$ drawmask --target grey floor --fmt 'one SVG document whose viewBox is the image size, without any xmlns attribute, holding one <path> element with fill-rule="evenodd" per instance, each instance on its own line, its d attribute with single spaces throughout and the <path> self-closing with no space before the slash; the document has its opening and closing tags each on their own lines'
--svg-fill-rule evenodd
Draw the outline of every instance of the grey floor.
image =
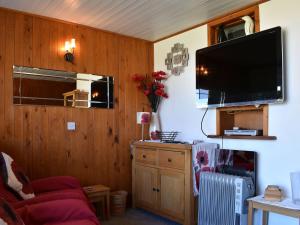
<svg viewBox="0 0 300 225">
<path fill-rule="evenodd" d="M 110 220 L 101 220 L 101 224 L 104 225 L 178 225 L 180 224 L 165 219 L 161 217 L 155 215 L 142 210 L 136 209 L 128 209 L 125 214 L 124 216 L 118 217 L 113 217 L 112 216 Z"/>
</svg>

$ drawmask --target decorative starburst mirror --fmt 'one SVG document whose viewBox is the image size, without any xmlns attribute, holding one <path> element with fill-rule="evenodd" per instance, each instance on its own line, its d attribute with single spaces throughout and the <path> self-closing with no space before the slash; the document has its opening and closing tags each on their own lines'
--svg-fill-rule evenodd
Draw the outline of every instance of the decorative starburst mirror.
<svg viewBox="0 0 300 225">
<path fill-rule="evenodd" d="M 171 70 L 171 74 L 178 76 L 182 73 L 184 72 L 184 66 L 185 68 L 188 64 L 189 57 L 188 48 L 184 48 L 184 44 L 177 43 L 171 48 L 171 52 L 167 53 L 167 57 L 165 60 L 165 65 L 167 66 L 167 70 Z"/>
</svg>

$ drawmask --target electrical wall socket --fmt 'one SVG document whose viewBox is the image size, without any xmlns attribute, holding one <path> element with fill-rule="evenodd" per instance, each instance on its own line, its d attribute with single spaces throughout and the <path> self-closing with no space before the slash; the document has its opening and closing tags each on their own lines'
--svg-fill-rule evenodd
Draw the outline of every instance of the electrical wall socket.
<svg viewBox="0 0 300 225">
<path fill-rule="evenodd" d="M 67 122 L 67 130 L 72 131 L 76 130 L 76 123 L 74 122 Z"/>
</svg>

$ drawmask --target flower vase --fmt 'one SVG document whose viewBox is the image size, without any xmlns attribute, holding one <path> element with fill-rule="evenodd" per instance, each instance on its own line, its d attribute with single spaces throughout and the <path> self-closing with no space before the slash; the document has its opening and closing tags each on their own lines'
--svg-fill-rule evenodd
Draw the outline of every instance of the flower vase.
<svg viewBox="0 0 300 225">
<path fill-rule="evenodd" d="M 159 140 L 158 131 L 162 131 L 160 129 L 160 123 L 159 116 L 158 112 L 152 112 L 151 115 L 151 119 L 150 123 L 149 130 L 150 139 L 153 140 Z"/>
</svg>

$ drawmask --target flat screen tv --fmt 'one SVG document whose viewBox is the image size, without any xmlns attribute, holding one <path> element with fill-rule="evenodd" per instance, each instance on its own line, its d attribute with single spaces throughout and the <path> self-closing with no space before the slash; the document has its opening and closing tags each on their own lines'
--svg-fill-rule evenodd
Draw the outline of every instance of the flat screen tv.
<svg viewBox="0 0 300 225">
<path fill-rule="evenodd" d="M 271 29 L 256 33 L 243 37 L 231 40 L 205 48 L 196 51 L 196 95 L 197 107 L 203 108 L 210 107 L 218 107 L 240 105 L 257 105 L 261 104 L 283 102 L 284 96 L 283 74 L 282 51 L 282 34 L 280 26 Z"/>
</svg>

